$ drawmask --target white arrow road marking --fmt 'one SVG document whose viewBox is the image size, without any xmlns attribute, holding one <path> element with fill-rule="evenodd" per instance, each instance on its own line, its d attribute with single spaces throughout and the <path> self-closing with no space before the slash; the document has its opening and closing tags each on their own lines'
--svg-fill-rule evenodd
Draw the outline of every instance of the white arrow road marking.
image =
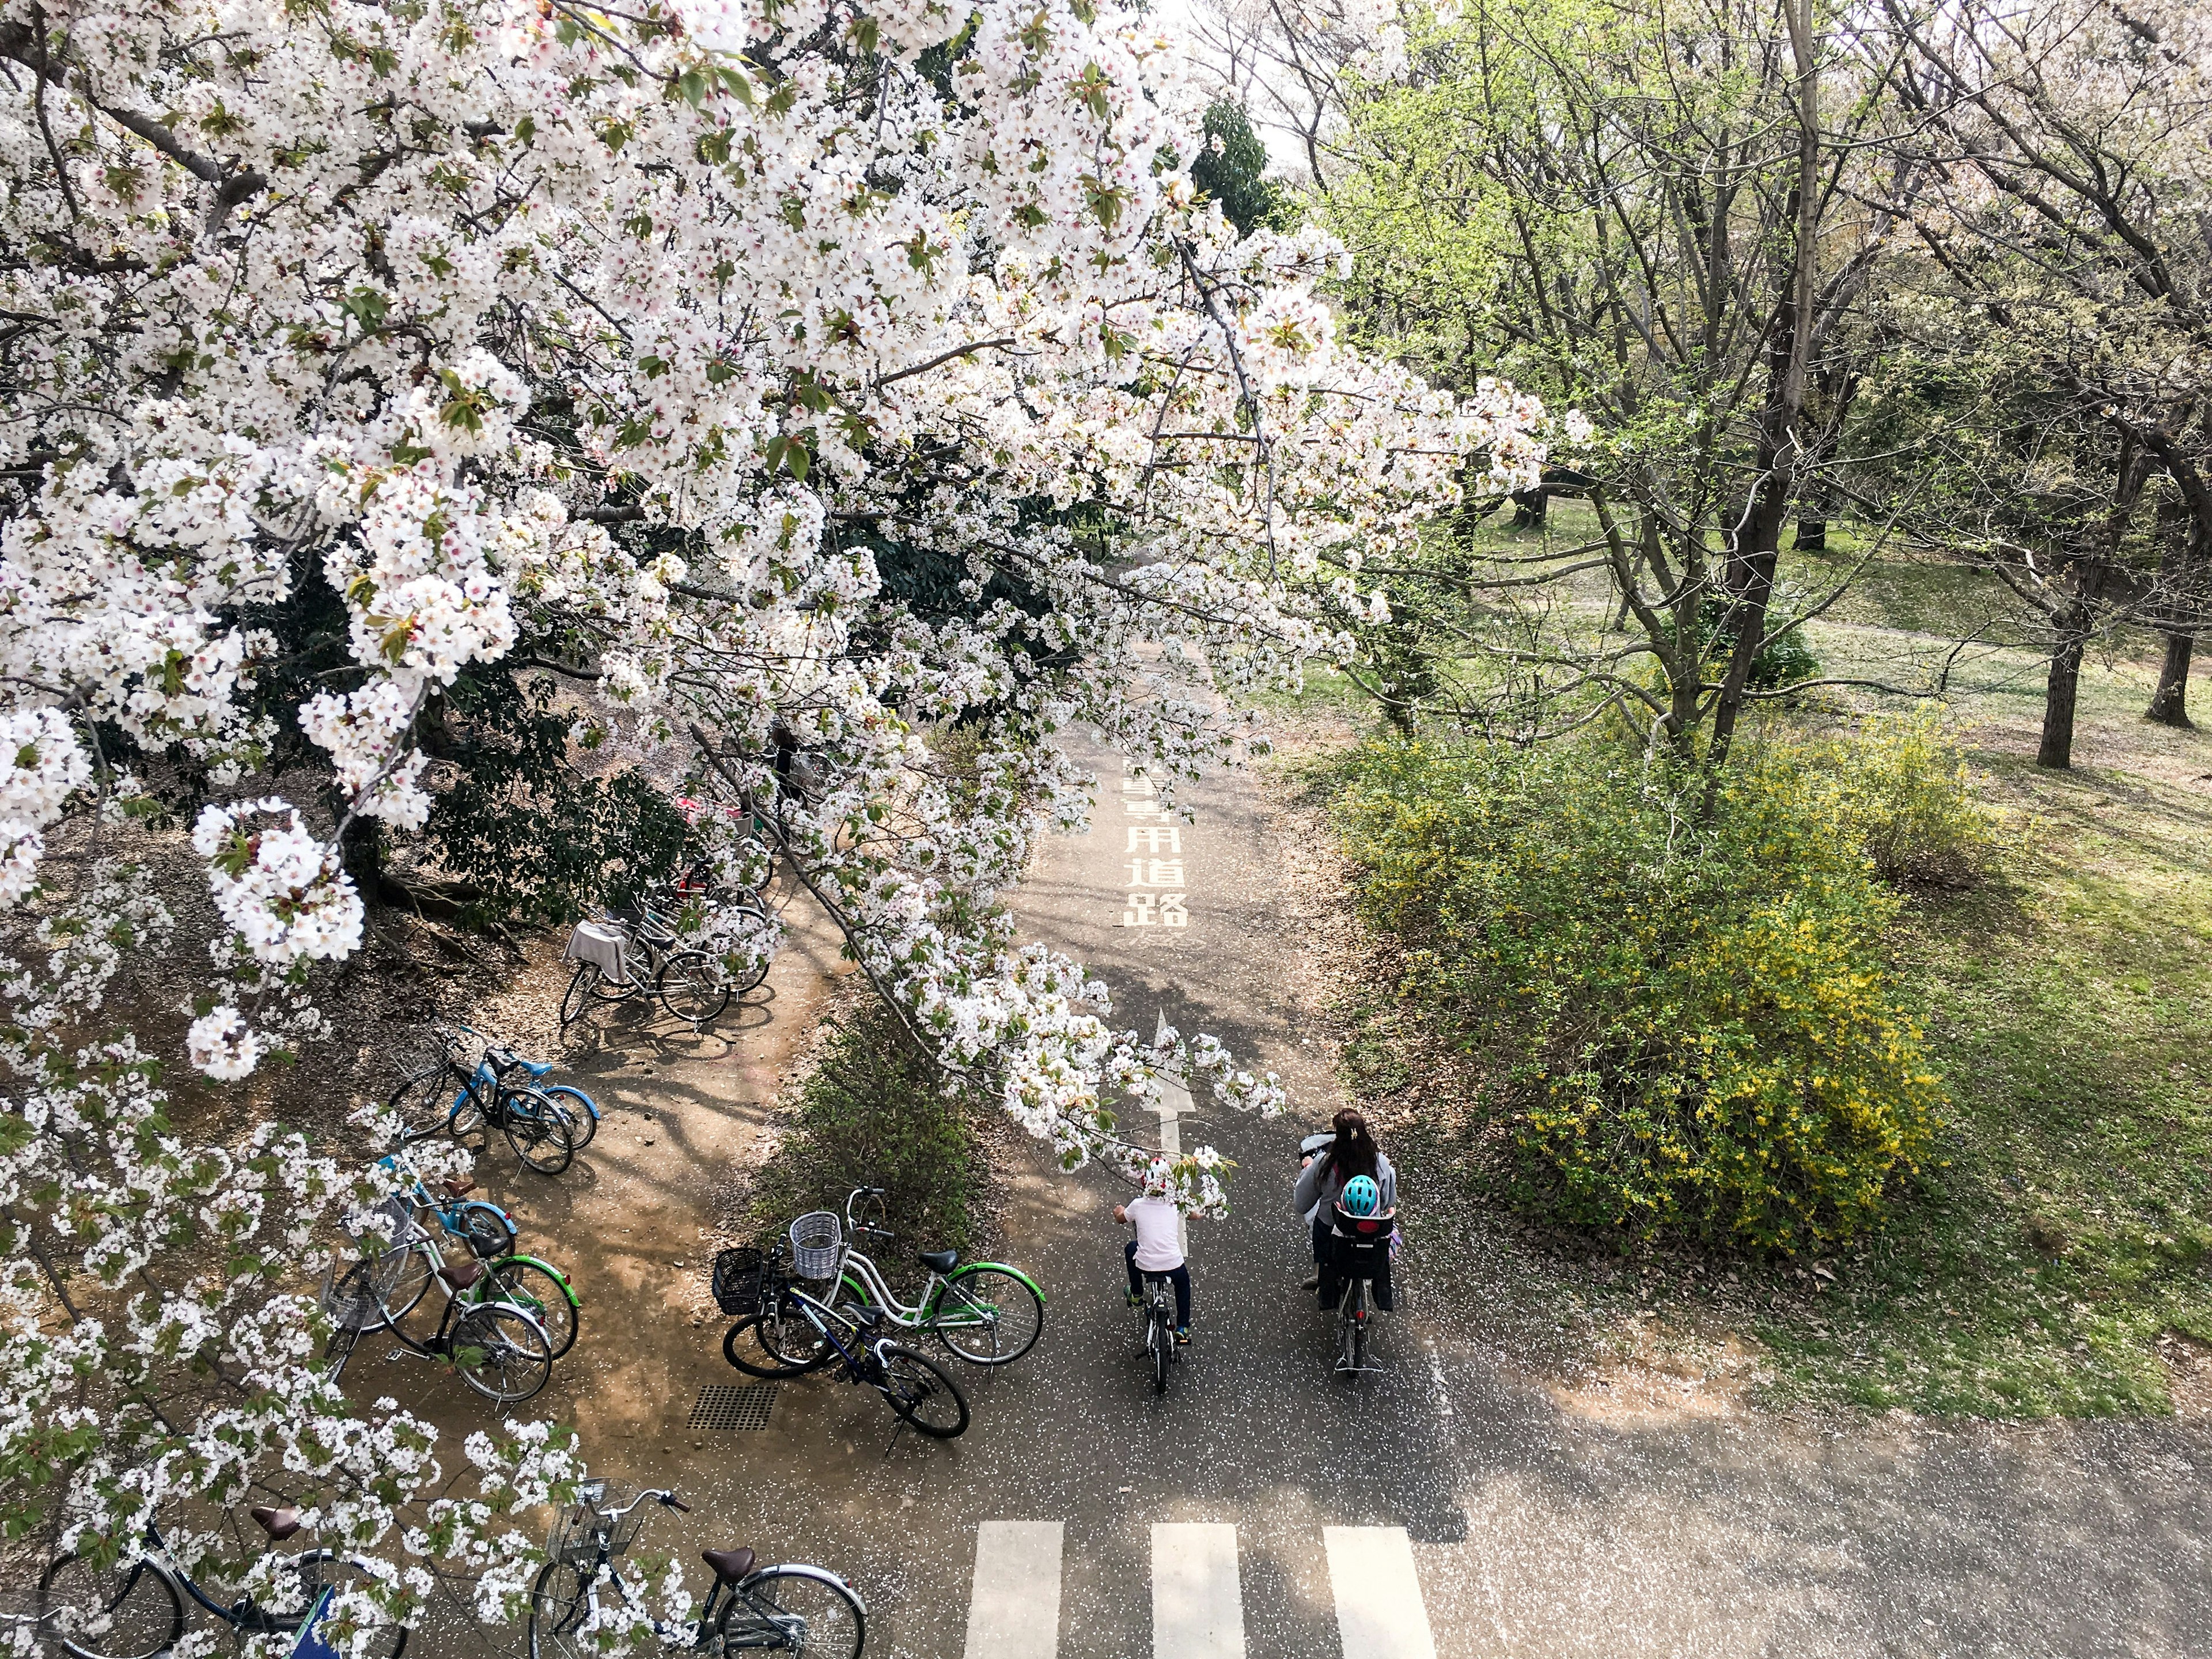
<svg viewBox="0 0 2212 1659">
<path fill-rule="evenodd" d="M 1055 1659 L 1059 1631 L 1063 1528 L 1061 1522 L 997 1521 L 980 1522 L 964 1659 Z"/>
<path fill-rule="evenodd" d="M 1407 1534 L 1400 1527 L 1331 1528 L 1322 1529 L 1336 1610 L 1343 1659 L 1436 1659 L 1436 1650 L 1425 1610 Z"/>
<path fill-rule="evenodd" d="M 1153 1659 L 1243 1659 L 1245 1651 L 1236 1528 L 1229 1523 L 1157 1523 L 1152 1526 Z"/>
</svg>

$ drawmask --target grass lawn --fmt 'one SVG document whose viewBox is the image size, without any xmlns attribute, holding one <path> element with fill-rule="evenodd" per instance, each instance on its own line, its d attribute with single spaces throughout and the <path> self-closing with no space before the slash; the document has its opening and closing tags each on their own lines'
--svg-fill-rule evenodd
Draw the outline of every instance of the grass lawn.
<svg viewBox="0 0 2212 1659">
<path fill-rule="evenodd" d="M 1828 672 L 1896 680 L 1952 664 L 1947 708 L 2003 834 L 1990 878 L 1973 890 L 1916 895 L 1893 936 L 1894 969 L 1923 1015 L 1929 1053 L 1951 1098 L 1936 1152 L 1917 1179 L 1899 1183 L 1890 1221 L 1865 1243 L 1821 1262 L 1777 1263 L 1547 1234 L 1462 1190 L 1455 1206 L 1473 1273 L 1514 1280 L 1498 1305 L 1530 1331 L 1559 1332 L 1560 1343 L 1648 1341 L 1653 1320 L 1691 1345 L 1738 1337 L 1760 1353 L 1763 1398 L 2014 1417 L 2166 1411 L 2177 1345 L 2212 1341 L 2212 736 L 2150 726 L 2139 718 L 2154 678 L 2154 641 L 2126 639 L 2085 670 L 2075 772 L 2054 775 L 2033 766 L 2044 665 L 2033 649 L 1988 647 L 1949 656 L 1950 639 L 1927 629 L 1977 604 L 1973 573 L 1893 562 L 1878 564 L 1865 585 L 1809 631 Z M 1343 1066 L 1354 1089 L 1387 1107 L 1438 1086 L 1419 1012 L 1375 984 L 1352 994 Z M 1415 1134 L 1407 1153 L 1436 1201 L 1446 1200 L 1455 1150 Z M 1358 716 L 1356 688 L 1322 675 L 1301 702 Z M 1854 705 L 1834 696 L 1772 716 L 1784 724 L 1834 723 Z M 2200 714 L 2212 720 L 2212 696 L 2199 682 Z"/>
</svg>

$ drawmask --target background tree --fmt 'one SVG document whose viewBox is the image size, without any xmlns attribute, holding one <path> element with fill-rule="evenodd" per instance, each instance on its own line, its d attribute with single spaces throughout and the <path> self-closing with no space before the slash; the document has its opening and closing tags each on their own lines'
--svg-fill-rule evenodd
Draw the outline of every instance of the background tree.
<svg viewBox="0 0 2212 1659">
<path fill-rule="evenodd" d="M 1462 382 L 1494 361 L 1552 404 L 1584 410 L 1603 436 L 1577 459 L 1574 485 L 1595 507 L 1599 538 L 1547 562 L 1474 560 L 1462 577 L 1474 603 L 1459 649 L 1491 670 L 1466 696 L 1443 701 L 1455 715 L 1534 735 L 1613 708 L 1635 710 L 1653 745 L 1723 761 L 1744 704 L 1790 688 L 1753 685 L 1753 668 L 1832 592 L 1792 615 L 1772 614 L 1777 561 L 1785 525 L 1806 500 L 1825 513 L 1832 477 L 1851 464 L 1843 446 L 1862 354 L 1875 348 L 1857 323 L 1871 275 L 1899 229 L 1895 202 L 1911 185 L 1882 155 L 1881 42 L 1836 30 L 1809 5 L 1620 3 L 1562 9 L 1502 0 L 1413 35 L 1404 74 L 1359 93 L 1342 146 L 1346 164 L 1324 181 L 1321 216 L 1364 256 L 1345 296 L 1366 331 L 1436 374 Z M 1528 596 L 1589 569 L 1609 577 L 1626 636 L 1559 599 Z"/>
<path fill-rule="evenodd" d="M 2212 109 L 2200 66 L 2202 17 L 2193 8 L 2056 0 L 1916 8 L 1899 0 L 1886 11 L 1907 53 L 1891 84 L 1913 118 L 1909 143 L 1927 185 L 1910 208 L 1938 291 L 1957 300 L 1962 322 L 2002 342 L 1984 356 L 2002 374 L 2040 374 L 2062 401 L 2106 428 L 2102 511 L 2066 559 L 2056 590 L 2034 575 L 2035 609 L 2048 620 L 2052 653 L 2040 763 L 2069 765 L 2079 666 L 2089 640 L 2121 620 L 2152 623 L 2166 634 L 2166 659 L 2150 711 L 2153 719 L 2185 725 L 2187 673 L 2205 597 L 2212 514 L 2212 235 L 2203 213 Z M 2119 568 L 2118 549 L 2142 539 L 2156 550 Z"/>
</svg>

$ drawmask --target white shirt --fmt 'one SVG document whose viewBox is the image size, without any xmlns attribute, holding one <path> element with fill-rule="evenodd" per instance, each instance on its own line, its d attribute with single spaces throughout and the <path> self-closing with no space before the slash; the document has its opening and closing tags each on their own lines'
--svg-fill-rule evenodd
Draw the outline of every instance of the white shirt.
<svg viewBox="0 0 2212 1659">
<path fill-rule="evenodd" d="M 1179 1214 L 1175 1206 L 1166 1199 L 1146 1197 L 1129 1202 L 1124 1206 L 1129 1222 L 1136 1227 L 1137 1244 L 1133 1265 L 1141 1272 L 1164 1273 L 1184 1264 L 1184 1256 L 1180 1244 Z"/>
</svg>

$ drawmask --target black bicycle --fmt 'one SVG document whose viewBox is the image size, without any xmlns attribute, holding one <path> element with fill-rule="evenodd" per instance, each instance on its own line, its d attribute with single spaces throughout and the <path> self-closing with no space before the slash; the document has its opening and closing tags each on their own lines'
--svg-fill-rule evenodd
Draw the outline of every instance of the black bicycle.
<svg viewBox="0 0 2212 1659">
<path fill-rule="evenodd" d="M 371 1588 L 377 1581 L 360 1562 L 327 1550 L 308 1551 L 284 1564 L 279 1580 L 294 1607 L 264 1608 L 249 1594 L 226 1603 L 211 1597 L 184 1569 L 169 1559 L 160 1531 L 149 1522 L 142 1551 L 103 1569 L 78 1553 L 64 1554 L 52 1563 L 42 1576 L 38 1591 L 37 1623 L 72 1659 L 153 1659 L 171 1650 L 185 1634 L 186 1596 L 241 1637 L 293 1635 L 318 1611 L 326 1594 Z M 249 1512 L 273 1543 L 282 1544 L 301 1530 L 299 1514 L 292 1508 L 255 1507 Z M 404 1626 L 380 1626 L 368 1637 L 362 1659 L 399 1659 L 410 1634 Z M 325 1616 L 319 1631 L 347 1637 Z"/>
<path fill-rule="evenodd" d="M 866 1613 L 860 1598 L 841 1577 L 817 1566 L 791 1564 L 759 1567 L 754 1550 L 740 1547 L 702 1553 L 716 1579 L 704 1603 L 687 1622 L 650 1621 L 664 1650 L 795 1652 L 814 1659 L 858 1659 L 865 1642 Z M 528 1632 L 531 1659 L 598 1659 L 602 1591 L 618 1601 L 630 1590 L 612 1563 L 632 1545 L 643 1522 L 640 1509 L 647 1498 L 682 1513 L 689 1508 L 665 1490 L 648 1489 L 622 1508 L 605 1507 L 605 1482 L 586 1482 L 557 1520 L 532 1594 Z"/>
<path fill-rule="evenodd" d="M 1167 1275 L 1139 1270 L 1146 1287 L 1146 1297 L 1140 1305 L 1145 1328 L 1144 1339 L 1156 1395 L 1166 1393 L 1170 1368 L 1181 1362 L 1181 1345 L 1177 1342 L 1171 1281 Z"/>
<path fill-rule="evenodd" d="M 880 1332 L 886 1317 L 880 1309 L 853 1303 L 834 1308 L 799 1288 L 780 1272 L 781 1247 L 757 1266 L 750 1290 L 756 1310 L 739 1319 L 726 1334 L 723 1347 L 726 1362 L 748 1375 L 777 1380 L 841 1364 L 842 1381 L 874 1387 L 902 1423 L 933 1438 L 951 1439 L 965 1431 L 971 1414 L 964 1395 L 949 1374 L 925 1355 L 893 1342 Z M 738 1298 L 725 1297 L 726 1310 Z"/>
<path fill-rule="evenodd" d="M 438 1059 L 411 1075 L 395 1090 L 386 1103 L 400 1121 L 402 1145 L 445 1132 L 460 1139 L 488 1127 L 499 1127 L 522 1165 L 541 1174 L 558 1175 L 567 1169 L 577 1146 L 591 1136 L 578 1127 L 573 1110 L 538 1087 L 530 1066 L 508 1049 L 487 1042 L 472 1068 L 463 1059 L 466 1039 L 481 1039 L 472 1029 L 464 1026 L 435 1028 Z"/>
</svg>

